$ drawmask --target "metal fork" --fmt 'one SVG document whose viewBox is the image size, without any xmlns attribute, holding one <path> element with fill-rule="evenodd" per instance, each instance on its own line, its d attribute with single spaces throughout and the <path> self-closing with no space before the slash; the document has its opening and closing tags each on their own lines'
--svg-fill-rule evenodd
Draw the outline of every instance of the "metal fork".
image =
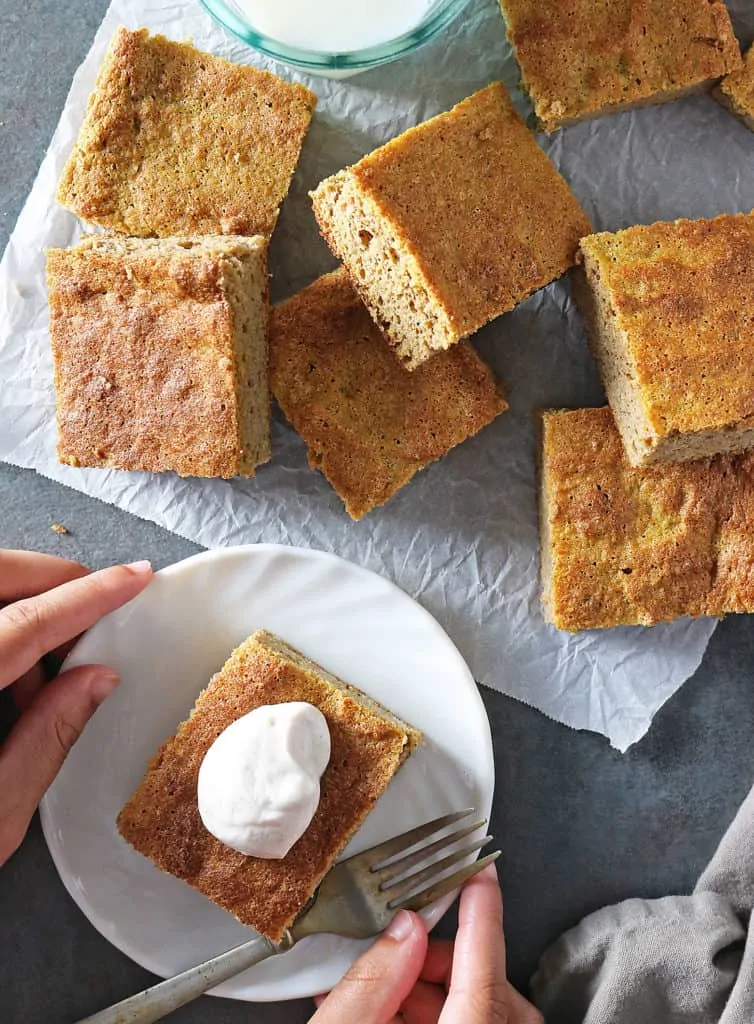
<svg viewBox="0 0 754 1024">
<path fill-rule="evenodd" d="M 335 865 L 324 878 L 317 891 L 278 943 L 261 936 L 143 991 L 83 1020 L 78 1024 L 150 1024 L 230 978 L 272 955 L 289 950 L 302 938 L 319 933 L 330 933 L 360 939 L 372 937 L 383 931 L 400 909 L 419 911 L 455 890 L 499 856 L 499 850 L 446 874 L 492 841 L 491 835 L 475 839 L 438 860 L 427 861 L 474 833 L 486 823 L 484 819 L 468 824 L 460 824 L 475 812 L 469 809 L 440 817 Z M 458 826 L 447 834 L 429 843 L 434 835 L 451 827 Z"/>
</svg>

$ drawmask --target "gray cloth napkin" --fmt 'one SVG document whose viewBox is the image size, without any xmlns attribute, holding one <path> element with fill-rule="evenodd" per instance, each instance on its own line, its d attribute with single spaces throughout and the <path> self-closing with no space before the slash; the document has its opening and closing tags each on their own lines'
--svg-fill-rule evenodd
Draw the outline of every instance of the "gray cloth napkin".
<svg viewBox="0 0 754 1024">
<path fill-rule="evenodd" d="M 589 915 L 545 953 L 532 982 L 532 998 L 550 1024 L 754 1024 L 754 939 L 748 927 L 754 898 L 754 788 L 748 795 L 713 858 L 699 880 L 692 895 L 650 900 L 632 899 Z"/>
</svg>

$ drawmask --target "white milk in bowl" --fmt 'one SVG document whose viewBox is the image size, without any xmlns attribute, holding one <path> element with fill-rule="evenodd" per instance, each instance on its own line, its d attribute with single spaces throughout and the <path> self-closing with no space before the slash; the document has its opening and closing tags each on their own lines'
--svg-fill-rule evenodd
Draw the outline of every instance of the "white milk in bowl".
<svg viewBox="0 0 754 1024">
<path fill-rule="evenodd" d="M 416 28 L 431 9 L 432 0 L 236 0 L 237 7 L 246 14 L 252 27 L 260 34 L 287 46 L 319 53 L 348 53 L 387 42 Z"/>
</svg>

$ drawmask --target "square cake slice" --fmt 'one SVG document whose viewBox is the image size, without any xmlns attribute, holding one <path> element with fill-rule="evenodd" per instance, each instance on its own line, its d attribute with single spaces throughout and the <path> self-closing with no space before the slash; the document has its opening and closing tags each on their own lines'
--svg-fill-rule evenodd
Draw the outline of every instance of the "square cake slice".
<svg viewBox="0 0 754 1024">
<path fill-rule="evenodd" d="M 750 130 L 754 131 L 754 46 L 751 46 L 746 54 L 743 68 L 730 74 L 724 78 L 714 93 L 715 98 L 741 120 Z"/>
<path fill-rule="evenodd" d="M 421 734 L 357 689 L 339 679 L 269 632 L 259 631 L 237 648 L 198 698 L 191 713 L 153 759 L 142 782 L 117 819 L 119 832 L 132 846 L 161 869 L 186 882 L 239 919 L 274 941 L 279 941 L 387 787 L 397 770 L 421 742 Z M 259 706 L 305 700 L 319 709 L 328 723 L 332 754 L 320 782 L 320 801 L 310 825 L 284 858 L 276 860 L 246 856 L 223 844 L 205 829 L 198 811 L 197 782 L 202 759 L 216 738 L 233 722 Z"/>
<path fill-rule="evenodd" d="M 306 442 L 311 467 L 320 468 L 344 502 L 348 512 L 355 520 L 388 500 L 420 470 L 487 425 L 508 407 L 489 369 L 467 342 L 439 354 L 409 374 L 394 356 L 342 270 L 323 277 L 271 312 L 270 349 L 270 378 L 272 391 L 287 418 Z"/>
<path fill-rule="evenodd" d="M 726 613 L 754 611 L 754 453 L 721 456 L 708 460 L 637 469 L 628 463 L 609 408 L 546 412 L 543 416 L 540 506 L 543 604 L 546 618 L 560 629 L 572 631 L 623 625 L 650 625 L 684 616 L 720 616 Z"/>
<path fill-rule="evenodd" d="M 575 261 L 579 239 L 591 230 L 588 219 L 570 189 L 522 123 L 501 83 L 494 83 L 446 112 L 408 131 L 362 159 L 359 163 L 323 181 L 312 195 L 315 213 L 325 239 L 342 263 L 370 313 L 406 367 L 412 370 L 438 351 L 443 351 L 562 275 Z"/>
<path fill-rule="evenodd" d="M 599 233 L 580 242 L 586 278 L 577 278 L 575 293 L 585 315 L 594 353 L 600 367 L 608 399 L 632 464 L 638 466 L 659 462 L 695 459 L 743 449 L 754 444 L 754 239 L 754 214 L 632 227 L 616 233 Z"/>
<path fill-rule="evenodd" d="M 741 55 L 724 2 L 715 0 L 600 0 L 500 0 L 509 38 L 519 63 L 523 87 L 529 94 L 540 130 L 550 133 L 566 125 L 631 108 L 667 102 L 695 92 L 707 91 L 723 76 L 742 67 Z"/>
<path fill-rule="evenodd" d="M 57 200 L 85 221 L 126 234 L 142 237 L 198 234 L 269 235 L 275 227 L 279 206 L 287 194 L 317 98 L 303 86 L 289 84 L 269 72 L 237 65 L 157 35 L 120 28 L 115 33 L 97 79 L 78 138 L 59 185 Z"/>
<path fill-rule="evenodd" d="M 253 476 L 256 466 L 270 458 L 267 358 L 268 298 L 267 239 L 260 237 L 211 236 L 154 240 L 95 235 L 69 250 L 50 250 L 47 255 L 51 337 L 56 395 L 60 461 L 69 465 L 158 472 L 172 470 L 181 475 L 214 477 Z"/>
</svg>

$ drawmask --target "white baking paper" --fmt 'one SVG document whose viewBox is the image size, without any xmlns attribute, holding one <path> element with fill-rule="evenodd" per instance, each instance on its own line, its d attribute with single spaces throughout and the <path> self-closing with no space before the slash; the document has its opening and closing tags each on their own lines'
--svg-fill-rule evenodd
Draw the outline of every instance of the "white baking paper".
<svg viewBox="0 0 754 1024">
<path fill-rule="evenodd" d="M 656 711 L 697 668 L 715 625 L 713 621 L 679 622 L 650 629 L 630 628 L 568 636 L 543 623 L 539 605 L 533 410 L 539 407 L 602 404 L 602 391 L 565 281 L 556 283 L 479 333 L 479 350 L 508 381 L 511 412 L 420 475 L 384 508 L 353 524 L 324 478 L 307 468 L 304 445 L 277 413 L 274 424 L 274 460 L 251 481 L 181 480 L 175 476 L 74 469 L 58 465 L 42 248 L 72 244 L 80 230 L 72 216 L 54 204 L 55 185 L 78 129 L 96 72 L 114 27 L 143 25 L 237 61 L 265 67 L 311 86 L 320 104 L 272 245 L 273 299 L 283 299 L 335 264 L 317 230 L 306 193 L 323 178 L 411 126 L 435 114 L 498 77 L 515 90 L 518 76 L 495 0 L 475 0 L 443 35 L 410 58 L 347 80 L 307 78 L 245 47 L 214 23 L 196 0 L 114 0 L 85 62 L 77 72 L 57 130 L 0 266 L 0 457 L 107 501 L 208 547 L 263 541 L 330 549 L 393 580 L 437 617 L 458 645 L 480 682 L 531 704 L 565 724 L 602 733 L 621 751 L 644 736 Z M 637 223 L 754 208 L 754 136 L 706 96 L 571 127 L 542 143 L 601 230 Z M 754 34 L 754 13 L 746 0 L 730 4 L 743 39 Z"/>
</svg>

